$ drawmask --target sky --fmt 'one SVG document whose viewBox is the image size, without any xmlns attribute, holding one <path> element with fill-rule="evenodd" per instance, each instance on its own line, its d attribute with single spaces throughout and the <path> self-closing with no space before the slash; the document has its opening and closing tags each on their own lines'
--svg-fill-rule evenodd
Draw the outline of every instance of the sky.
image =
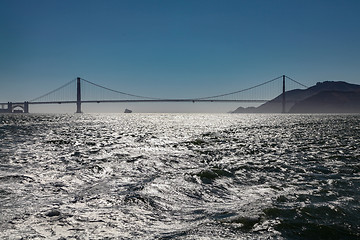
<svg viewBox="0 0 360 240">
<path fill-rule="evenodd" d="M 77 77 L 82 78 L 113 89 L 133 94 L 163 98 L 186 98 L 208 96 L 240 90 L 266 81 L 284 74 L 308 86 L 324 81 L 344 81 L 360 84 L 360 0 L 247 0 L 128 0 L 0 0 L 0 102 L 30 100 L 54 89 Z M 130 104 L 104 104 L 82 107 L 89 111 L 122 112 L 126 107 L 138 112 L 225 112 L 235 109 L 239 104 L 145 103 Z M 51 111 L 75 111 L 76 106 L 51 107 Z"/>
</svg>

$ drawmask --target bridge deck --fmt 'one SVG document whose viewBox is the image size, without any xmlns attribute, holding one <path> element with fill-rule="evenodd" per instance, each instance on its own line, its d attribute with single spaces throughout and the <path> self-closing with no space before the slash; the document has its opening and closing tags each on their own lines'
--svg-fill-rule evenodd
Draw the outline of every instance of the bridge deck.
<svg viewBox="0 0 360 240">
<path fill-rule="evenodd" d="M 220 100 L 200 99 L 148 99 L 144 100 L 84 100 L 80 102 L 83 103 L 127 103 L 148 102 L 250 102 L 257 103 L 255 102 L 261 103 L 269 101 L 270 100 Z M 29 102 L 27 103 L 37 105 L 40 104 L 75 104 L 78 102 L 75 100 L 73 101 L 54 101 L 34 102 Z M 12 104 L 22 104 L 25 102 L 12 102 Z M 0 105 L 3 104 L 8 104 L 6 103 L 0 103 Z"/>
</svg>

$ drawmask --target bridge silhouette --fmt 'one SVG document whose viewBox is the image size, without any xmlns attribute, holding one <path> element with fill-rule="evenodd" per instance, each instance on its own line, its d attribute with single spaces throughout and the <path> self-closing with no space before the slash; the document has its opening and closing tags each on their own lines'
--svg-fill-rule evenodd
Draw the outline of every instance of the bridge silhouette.
<svg viewBox="0 0 360 240">
<path fill-rule="evenodd" d="M 299 87 L 308 88 L 305 85 L 285 75 L 278 77 L 253 86 L 251 87 L 228 93 L 204 97 L 188 98 L 162 98 L 142 96 L 128 93 L 112 89 L 95 83 L 79 77 L 47 93 L 29 101 L 15 102 L 0 103 L 0 112 L 6 113 L 15 113 L 20 112 L 29 113 L 29 105 L 52 104 L 76 104 L 76 113 L 82 113 L 82 103 L 105 103 L 156 102 L 223 102 L 264 103 L 280 95 L 282 104 L 282 111 L 284 114 L 286 107 L 286 91 Z M 289 83 L 293 84 L 291 87 Z"/>
</svg>

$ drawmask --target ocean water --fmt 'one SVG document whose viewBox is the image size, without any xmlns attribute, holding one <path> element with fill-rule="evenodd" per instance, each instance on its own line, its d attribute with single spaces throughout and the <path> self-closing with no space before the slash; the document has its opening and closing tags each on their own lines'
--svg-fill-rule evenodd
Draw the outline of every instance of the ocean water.
<svg viewBox="0 0 360 240">
<path fill-rule="evenodd" d="M 241 239 L 360 239 L 360 115 L 282 115 L 186 114 L 126 114 L 72 115 L 2 114 L 0 118 L 0 239 Z"/>
</svg>

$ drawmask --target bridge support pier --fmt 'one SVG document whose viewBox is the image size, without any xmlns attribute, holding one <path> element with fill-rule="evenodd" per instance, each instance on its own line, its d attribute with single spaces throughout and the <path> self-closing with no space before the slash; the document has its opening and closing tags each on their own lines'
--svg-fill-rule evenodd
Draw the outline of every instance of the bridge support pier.
<svg viewBox="0 0 360 240">
<path fill-rule="evenodd" d="M 82 113 L 81 108 L 81 80 L 79 76 L 77 79 L 77 100 L 76 105 L 77 103 L 77 108 L 76 113 Z"/>
<path fill-rule="evenodd" d="M 283 77 L 283 85 L 282 100 L 282 113 L 285 113 L 286 111 L 286 103 L 285 88 L 285 80 L 286 76 L 284 74 Z"/>
</svg>

